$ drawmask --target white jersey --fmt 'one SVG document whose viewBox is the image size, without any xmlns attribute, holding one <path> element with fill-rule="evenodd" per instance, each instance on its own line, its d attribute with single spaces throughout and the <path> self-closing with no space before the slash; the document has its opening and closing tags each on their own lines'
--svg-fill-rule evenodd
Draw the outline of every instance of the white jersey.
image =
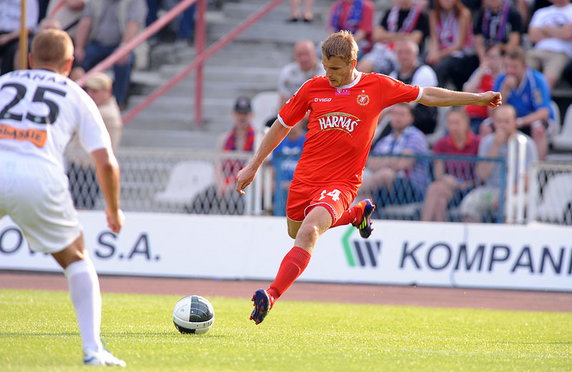
<svg viewBox="0 0 572 372">
<path fill-rule="evenodd" d="M 96 105 L 83 89 L 68 78 L 48 70 L 18 70 L 0 76 L 0 159 L 14 159 L 23 157 L 27 160 L 34 159 L 49 162 L 64 171 L 63 155 L 65 148 L 74 132 L 77 132 L 81 144 L 89 153 L 106 147 L 111 152 L 111 144 L 109 135 Z"/>
<path fill-rule="evenodd" d="M 550 27 L 563 27 L 572 24 L 572 4 L 568 4 L 567 6 L 561 7 L 557 7 L 553 5 L 543 8 L 538 9 L 533 15 L 529 24 L 529 28 L 549 26 Z M 563 52 L 572 58 L 572 40 L 561 39 L 559 38 L 551 37 L 540 40 L 535 46 L 536 49 L 547 50 L 555 52 Z"/>
</svg>

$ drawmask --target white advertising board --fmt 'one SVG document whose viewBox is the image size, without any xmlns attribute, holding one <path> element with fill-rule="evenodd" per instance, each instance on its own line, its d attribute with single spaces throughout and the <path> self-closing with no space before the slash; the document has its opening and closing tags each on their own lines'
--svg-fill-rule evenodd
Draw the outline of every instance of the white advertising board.
<svg viewBox="0 0 572 372">
<path fill-rule="evenodd" d="M 572 230 L 568 227 L 540 225 L 517 226 L 509 225 L 437 223 L 375 221 L 375 233 L 367 240 L 361 239 L 356 229 L 350 226 L 334 228 L 321 236 L 309 266 L 299 280 L 334 282 L 496 288 L 572 291 Z M 292 247 L 293 241 L 287 236 L 285 218 L 275 217 L 207 216 L 167 214 L 127 213 L 126 225 L 119 236 L 107 230 L 104 213 L 80 211 L 80 219 L 85 231 L 86 244 L 97 269 L 102 274 L 272 280 L 285 253 Z M 18 229 L 7 217 L 0 221 L 0 269 L 60 271 L 50 256 L 31 252 Z"/>
</svg>

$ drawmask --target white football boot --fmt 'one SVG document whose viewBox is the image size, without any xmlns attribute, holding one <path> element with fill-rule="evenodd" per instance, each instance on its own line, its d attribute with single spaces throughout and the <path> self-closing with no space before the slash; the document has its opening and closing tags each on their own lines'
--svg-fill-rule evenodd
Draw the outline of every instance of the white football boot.
<svg viewBox="0 0 572 372">
<path fill-rule="evenodd" d="M 84 365 L 109 366 L 117 366 L 124 367 L 126 366 L 126 362 L 118 358 L 113 355 L 107 350 L 103 349 L 102 351 L 98 352 L 88 350 L 84 352 Z"/>
</svg>

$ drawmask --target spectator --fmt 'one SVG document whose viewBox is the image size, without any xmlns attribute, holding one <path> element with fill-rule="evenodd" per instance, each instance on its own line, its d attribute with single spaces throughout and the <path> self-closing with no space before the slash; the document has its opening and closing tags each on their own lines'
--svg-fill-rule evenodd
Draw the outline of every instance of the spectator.
<svg viewBox="0 0 572 372">
<path fill-rule="evenodd" d="M 81 18 L 84 7 L 89 0 L 50 0 L 48 6 L 46 18 L 51 18 L 57 20 L 61 24 L 61 28 L 65 31 L 75 40 L 77 27 Z"/>
<path fill-rule="evenodd" d="M 14 62 L 19 45 L 20 27 L 20 22 L 21 12 L 20 1 L 4 0 L 0 0 L 0 76 L 22 66 L 15 66 Z M 38 18 L 39 10 L 37 0 L 26 0 L 27 11 L 26 16 L 26 24 L 28 32 L 32 33 L 35 29 L 38 23 Z"/>
<path fill-rule="evenodd" d="M 291 23 L 299 22 L 298 21 L 303 19 L 303 22 L 310 23 L 313 21 L 313 6 L 314 0 L 303 0 L 303 12 L 300 11 L 300 6 L 301 0 L 290 0 L 290 17 L 287 21 Z"/>
<path fill-rule="evenodd" d="M 294 45 L 293 54 L 295 61 L 287 64 L 280 71 L 278 86 L 278 90 L 280 102 L 278 107 L 282 107 L 287 100 L 296 92 L 303 83 L 312 77 L 325 74 L 324 68 L 317 58 L 315 46 L 313 42 L 309 40 L 300 40 Z"/>
<path fill-rule="evenodd" d="M 421 220 L 426 221 L 447 221 L 447 207 L 459 205 L 464 196 L 475 187 L 476 183 L 474 172 L 474 163 L 457 159 L 447 160 L 438 159 L 434 161 L 433 173 L 435 181 L 429 185 L 422 209 Z M 475 156 L 478 154 L 479 137 L 471 132 L 469 118 L 466 112 L 461 109 L 454 108 L 447 112 L 447 126 L 448 134 L 436 142 L 433 148 L 433 154 Z"/>
<path fill-rule="evenodd" d="M 397 61 L 394 51 L 394 43 L 398 41 L 410 40 L 418 45 L 418 49 L 422 51 L 426 38 L 429 34 L 429 22 L 426 14 L 420 5 L 414 0 L 393 0 L 393 6 L 382 18 L 379 25 L 375 29 L 373 35 L 374 46 L 372 51 L 363 57 L 358 64 L 358 70 L 364 72 L 370 72 L 374 71 L 379 73 L 388 74 L 396 68 Z"/>
<path fill-rule="evenodd" d="M 275 149 L 272 153 L 272 165 L 274 172 L 275 187 L 274 188 L 274 211 L 273 215 L 278 216 L 284 216 L 286 211 L 285 206 L 289 189 L 299 157 L 303 149 L 303 145 L 305 140 L 305 134 L 304 123 L 302 120 L 292 128 L 285 138 Z"/>
<path fill-rule="evenodd" d="M 192 212 L 200 213 L 243 214 L 245 206 L 244 201 L 244 197 L 234 191 L 236 176 L 243 167 L 247 160 L 241 160 L 234 158 L 229 156 L 219 160 L 216 165 L 215 170 L 215 184 L 211 186 L 201 194 L 197 196 L 193 203 Z M 256 133 L 254 128 L 251 124 L 252 118 L 252 109 L 249 97 L 238 97 L 234 107 L 233 117 L 234 123 L 232 128 L 222 139 L 221 151 L 226 154 L 232 152 L 254 152 L 255 138 Z"/>
<path fill-rule="evenodd" d="M 195 15 L 197 6 L 195 2 L 185 10 L 181 15 L 178 20 L 178 24 L 176 36 L 177 40 L 185 42 L 189 45 L 193 45 L 194 41 Z"/>
<path fill-rule="evenodd" d="M 329 22 L 327 28 L 330 33 L 346 30 L 351 32 L 358 45 L 361 54 L 369 52 L 373 46 L 372 42 L 373 22 L 375 10 L 374 4 L 369 0 L 338 0 L 331 7 Z"/>
<path fill-rule="evenodd" d="M 572 6 L 569 0 L 550 0 L 555 5 L 540 9 L 533 14 L 530 22 L 528 35 L 531 42 L 534 43 L 534 47 L 527 52 L 527 65 L 536 70 L 542 71 L 550 89 L 551 90 L 560 78 L 565 67 L 572 57 Z"/>
<path fill-rule="evenodd" d="M 122 45 L 132 40 L 143 26 L 146 14 L 146 5 L 144 0 L 126 0 L 122 1 L 108 0 L 87 2 L 77 30 L 75 55 L 85 72 L 110 55 Z M 116 98 L 120 108 L 125 108 L 127 103 L 127 97 L 130 80 L 131 71 L 134 64 L 134 53 L 130 52 L 113 65 L 114 75 L 113 94 Z"/>
<path fill-rule="evenodd" d="M 417 44 L 410 40 L 396 42 L 395 49 L 399 65 L 399 69 L 391 73 L 390 76 L 407 84 L 423 87 L 434 86 L 438 85 L 437 77 L 433 69 L 419 60 L 419 49 Z M 418 104 L 414 102 L 410 104 L 413 107 L 414 121 L 413 125 L 425 134 L 429 134 L 434 132 L 436 126 L 437 114 L 437 108 Z"/>
<path fill-rule="evenodd" d="M 524 51 L 519 48 L 509 52 L 505 58 L 506 73 L 501 73 L 494 83 L 494 90 L 501 92 L 504 102 L 511 104 L 515 108 L 517 115 L 517 126 L 520 131 L 532 137 L 536 143 L 539 160 L 544 160 L 548 150 L 548 135 L 555 130 L 554 113 L 551 107 L 551 100 L 548 85 L 540 72 L 526 66 Z"/>
<path fill-rule="evenodd" d="M 66 150 L 66 157 L 69 161 L 69 165 L 67 174 L 70 181 L 70 189 L 75 207 L 79 209 L 94 209 L 99 193 L 99 189 L 96 179 L 95 166 L 91 157 L 83 148 L 80 142 L 78 132 L 72 138 Z M 116 152 L 121 139 L 123 126 L 121 117 L 117 103 L 112 94 L 112 81 L 108 76 L 103 73 L 96 73 L 91 76 L 85 84 L 85 89 L 96 105 L 102 117 L 111 140 L 111 145 L 114 152 Z"/>
<path fill-rule="evenodd" d="M 474 34 L 475 47 L 479 58 L 480 65 L 484 64 L 486 47 L 493 44 L 499 44 L 503 52 L 505 52 L 519 46 L 521 42 L 521 35 L 522 23 L 520 15 L 516 9 L 512 6 L 510 0 L 485 0 L 483 9 L 478 14 L 475 21 L 473 30 Z"/>
<path fill-rule="evenodd" d="M 503 184 L 502 178 L 507 176 L 501 174 L 501 166 L 497 163 L 482 161 L 476 165 L 476 178 L 484 184 L 476 188 L 467 194 L 460 205 L 461 212 L 467 221 L 472 222 L 479 222 L 498 209 L 500 194 L 506 190 L 500 190 Z M 492 115 L 495 132 L 484 137 L 480 143 L 478 153 L 479 157 L 497 158 L 500 157 L 508 160 L 508 142 L 510 137 L 518 133 L 516 112 L 515 107 L 505 104 L 494 110 Z M 527 135 L 525 169 L 529 170 L 533 162 L 538 160 L 536 149 L 530 138 Z M 514 159 L 513 163 L 508 165 L 516 167 L 518 163 L 518 159 Z M 515 185 L 516 179 L 506 181 Z M 519 173 L 515 171 L 515 176 Z"/>
<path fill-rule="evenodd" d="M 383 138 L 374 146 L 371 152 L 373 156 L 368 159 L 363 181 L 359 194 L 364 197 L 372 197 L 377 205 L 382 207 L 391 204 L 404 204 L 422 201 L 428 182 L 428 172 L 425 160 L 410 157 L 386 156 L 380 155 L 427 155 L 429 146 L 423 133 L 412 125 L 414 116 L 411 107 L 406 103 L 399 103 L 390 108 L 390 125 L 392 129 L 391 134 Z"/>
<path fill-rule="evenodd" d="M 503 58 L 504 54 L 500 44 L 489 44 L 486 48 L 484 59 L 481 64 L 473 73 L 463 87 L 463 91 L 468 92 L 485 92 L 493 89 L 494 81 L 504 70 Z M 469 105 L 464 107 L 471 120 L 471 128 L 474 134 L 479 134 L 481 124 L 488 116 L 488 109 L 473 105 Z"/>
<path fill-rule="evenodd" d="M 473 46 L 472 19 L 470 11 L 458 0 L 437 0 L 429 16 L 431 34 L 428 54 L 425 61 L 434 67 L 440 86 L 445 87 L 450 79 L 457 90 L 461 90 L 463 85 L 471 74 L 478 66 L 478 57 L 475 53 Z"/>
<path fill-rule="evenodd" d="M 520 16 L 521 20 L 521 33 L 526 34 L 528 30 L 529 17 L 531 9 L 531 3 L 535 0 L 514 0 L 513 2 Z M 541 0 L 546 1 L 548 0 Z"/>
</svg>

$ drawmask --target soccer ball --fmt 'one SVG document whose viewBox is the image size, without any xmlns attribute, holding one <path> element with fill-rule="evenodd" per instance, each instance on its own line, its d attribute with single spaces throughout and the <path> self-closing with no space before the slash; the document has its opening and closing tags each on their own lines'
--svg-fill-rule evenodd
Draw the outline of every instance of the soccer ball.
<svg viewBox="0 0 572 372">
<path fill-rule="evenodd" d="M 210 302 L 206 299 L 197 295 L 192 295 L 181 298 L 175 305 L 173 312 L 173 321 L 176 328 L 182 333 L 202 334 L 207 332 L 212 326 L 214 322 L 214 309 Z"/>
</svg>

